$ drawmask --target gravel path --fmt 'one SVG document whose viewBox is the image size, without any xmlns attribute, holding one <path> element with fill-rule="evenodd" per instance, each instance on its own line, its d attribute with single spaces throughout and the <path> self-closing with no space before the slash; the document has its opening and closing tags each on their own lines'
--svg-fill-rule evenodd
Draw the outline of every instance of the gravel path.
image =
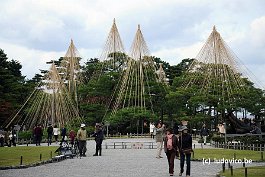
<svg viewBox="0 0 265 177">
<path fill-rule="evenodd" d="M 163 152 L 162 154 L 164 158 L 160 159 L 155 159 L 156 149 L 105 149 L 103 146 L 103 156 L 93 157 L 95 142 L 93 141 L 88 141 L 87 146 L 88 150 L 87 153 L 87 157 L 69 159 L 56 163 L 52 163 L 24 169 L 12 169 L 0 171 L 0 176 L 3 177 L 66 177 L 86 177 L 90 176 L 97 177 L 163 177 L 169 176 L 167 161 Z M 191 162 L 191 177 L 214 177 L 222 169 L 220 164 L 211 163 L 210 165 L 199 162 Z M 131 142 L 154 141 L 150 139 L 124 139 L 120 140 L 107 140 L 103 142 L 103 144 L 111 142 L 124 141 Z M 179 170 L 179 160 L 175 160 L 175 176 L 178 176 Z M 201 145 L 196 143 L 196 148 L 201 148 Z M 256 163 L 246 165 L 249 166 L 257 165 Z M 265 165 L 265 163 L 259 163 L 258 165 Z M 204 148 L 208 148 L 211 146 L 204 146 Z"/>
</svg>

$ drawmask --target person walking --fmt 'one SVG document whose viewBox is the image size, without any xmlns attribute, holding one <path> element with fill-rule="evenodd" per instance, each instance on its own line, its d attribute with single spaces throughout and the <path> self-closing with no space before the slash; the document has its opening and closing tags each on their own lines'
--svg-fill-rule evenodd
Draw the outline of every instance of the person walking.
<svg viewBox="0 0 265 177">
<path fill-rule="evenodd" d="M 64 141 L 65 143 L 67 132 L 67 130 L 63 124 L 62 126 L 61 133 L 62 140 L 61 141 L 61 145 Z"/>
<path fill-rule="evenodd" d="M 91 136 L 95 137 L 96 145 L 96 151 L 94 155 L 92 156 L 101 156 L 102 154 L 102 144 L 104 137 L 102 128 L 101 124 L 97 123 L 95 126 L 95 131 L 93 135 Z"/>
<path fill-rule="evenodd" d="M 150 127 L 149 128 L 151 139 L 154 139 L 154 130 L 155 126 L 154 123 L 150 123 Z"/>
<path fill-rule="evenodd" d="M 165 124 L 161 125 L 160 121 L 157 125 L 157 126 L 154 131 L 156 132 L 156 136 L 157 150 L 156 158 L 163 158 L 161 155 L 161 153 L 163 145 L 163 141 L 164 129 L 165 125 L 163 125 Z"/>
<path fill-rule="evenodd" d="M 47 136 L 48 142 L 48 146 L 51 145 L 52 141 L 53 129 L 52 125 L 50 123 L 47 129 Z"/>
<path fill-rule="evenodd" d="M 166 154 L 168 162 L 169 168 L 169 172 L 170 176 L 173 176 L 174 174 L 174 163 L 175 157 L 178 152 L 179 146 L 178 138 L 173 134 L 173 130 L 170 128 L 166 130 L 166 134 L 164 142 L 164 150 Z"/>
<path fill-rule="evenodd" d="M 71 131 L 69 133 L 70 143 L 72 147 L 74 146 L 75 136 L 76 138 L 76 133 L 72 128 Z"/>
<path fill-rule="evenodd" d="M 79 145 L 79 147 L 80 157 L 82 156 L 85 157 L 87 156 L 85 154 L 87 149 L 86 148 L 86 144 L 87 132 L 85 128 L 85 124 L 81 124 L 80 128 L 77 133 L 77 138 Z"/>
<path fill-rule="evenodd" d="M 1 126 L 0 128 L 0 147 L 4 147 L 4 142 L 5 142 L 4 138 L 5 136 L 5 132 L 2 128 Z"/>
<path fill-rule="evenodd" d="M 204 123 L 200 132 L 200 134 L 204 141 L 204 145 L 206 145 L 206 141 L 208 136 L 209 136 L 209 131 L 205 124 Z"/>
<path fill-rule="evenodd" d="M 34 132 L 34 133 L 36 140 L 36 146 L 40 146 L 40 145 L 42 138 L 43 132 L 42 128 L 40 124 L 39 124 L 35 127 Z"/>
<path fill-rule="evenodd" d="M 4 144 L 7 146 L 9 146 L 9 132 L 7 128 L 5 128 L 4 131 Z"/>
<path fill-rule="evenodd" d="M 53 134 L 57 145 L 58 141 L 58 137 L 60 132 L 59 133 L 59 129 L 56 124 L 53 129 Z"/>
<path fill-rule="evenodd" d="M 186 177 L 190 177 L 190 173 L 191 163 L 190 161 L 192 149 L 192 138 L 190 134 L 188 134 L 188 128 L 186 126 L 182 126 L 180 129 L 181 135 L 179 137 L 180 156 L 180 171 L 179 176 L 182 176 L 182 174 L 184 171 L 184 167 L 185 157 L 186 159 L 186 165 L 187 163 L 186 172 Z"/>
</svg>

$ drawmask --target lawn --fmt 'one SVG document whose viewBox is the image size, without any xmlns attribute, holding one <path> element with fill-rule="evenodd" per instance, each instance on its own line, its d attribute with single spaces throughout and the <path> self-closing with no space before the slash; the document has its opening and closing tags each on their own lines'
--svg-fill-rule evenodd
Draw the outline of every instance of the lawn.
<svg viewBox="0 0 265 177">
<path fill-rule="evenodd" d="M 235 159 L 239 159 L 243 160 L 245 158 L 249 160 L 250 159 L 253 161 L 261 161 L 261 153 L 260 151 L 242 150 L 223 149 L 194 149 L 194 159 L 197 159 L 202 160 L 203 158 L 206 159 L 214 160 L 226 159 L 233 159 L 235 153 Z M 264 153 L 264 157 L 263 162 L 265 159 L 265 151 Z"/>
<path fill-rule="evenodd" d="M 40 162 L 40 155 L 41 153 L 42 161 L 46 160 L 51 159 L 51 151 L 52 153 L 52 157 L 54 157 L 56 155 L 55 150 L 59 147 L 53 146 L 18 146 L 16 147 L 1 147 L 0 150 L 0 166 L 16 166 L 20 165 L 20 160 L 22 155 L 23 157 L 23 165 L 32 164 L 38 162 Z"/>
<path fill-rule="evenodd" d="M 248 176 L 249 177 L 264 177 L 265 171 L 265 166 L 258 166 L 254 167 L 249 167 L 247 168 Z M 237 168 L 239 169 L 234 169 L 233 172 L 233 176 L 238 177 L 245 177 L 245 169 L 243 168 Z M 220 173 L 221 176 L 230 177 L 231 177 L 231 173 L 230 170 L 226 170 L 225 173 Z"/>
</svg>

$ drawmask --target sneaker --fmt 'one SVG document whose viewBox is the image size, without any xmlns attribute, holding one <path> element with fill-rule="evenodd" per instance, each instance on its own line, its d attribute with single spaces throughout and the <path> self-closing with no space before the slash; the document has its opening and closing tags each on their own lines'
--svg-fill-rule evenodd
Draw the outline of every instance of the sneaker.
<svg viewBox="0 0 265 177">
<path fill-rule="evenodd" d="M 159 156 L 159 158 L 164 158 L 161 156 Z"/>
<path fill-rule="evenodd" d="M 93 156 L 98 156 L 98 154 L 94 154 Z"/>
<path fill-rule="evenodd" d="M 170 174 L 170 176 L 173 176 L 173 174 Z"/>
</svg>

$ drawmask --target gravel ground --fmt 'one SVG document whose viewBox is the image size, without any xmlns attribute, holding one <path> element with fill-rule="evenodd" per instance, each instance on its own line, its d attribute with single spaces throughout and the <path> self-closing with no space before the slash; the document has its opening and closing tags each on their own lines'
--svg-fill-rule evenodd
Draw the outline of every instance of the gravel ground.
<svg viewBox="0 0 265 177">
<path fill-rule="evenodd" d="M 88 141 L 87 146 L 87 157 L 69 159 L 56 163 L 52 163 L 24 169 L 12 169 L 0 171 L 0 176 L 3 177 L 66 177 L 104 177 L 153 177 L 163 177 L 169 176 L 168 169 L 167 160 L 164 153 L 161 155 L 165 158 L 155 159 L 156 149 L 107 149 L 103 148 L 102 156 L 95 157 L 93 156 L 95 143 L 94 141 Z M 214 177 L 222 168 L 221 164 L 212 163 L 208 165 L 201 162 L 192 161 L 191 164 L 191 177 Z M 139 142 L 144 141 L 146 142 L 155 141 L 150 139 L 118 139 L 114 140 L 107 140 L 103 142 L 103 144 L 113 142 Z M 179 160 L 175 160 L 175 176 L 178 176 L 179 170 Z M 201 145 L 194 142 L 196 144 L 196 148 L 201 148 Z M 251 164 L 246 164 L 249 166 L 257 165 L 255 162 Z M 234 164 L 234 168 L 243 166 Z M 210 146 L 205 145 L 204 148 L 209 148 Z M 265 163 L 257 163 L 260 165 L 265 165 Z"/>
</svg>

